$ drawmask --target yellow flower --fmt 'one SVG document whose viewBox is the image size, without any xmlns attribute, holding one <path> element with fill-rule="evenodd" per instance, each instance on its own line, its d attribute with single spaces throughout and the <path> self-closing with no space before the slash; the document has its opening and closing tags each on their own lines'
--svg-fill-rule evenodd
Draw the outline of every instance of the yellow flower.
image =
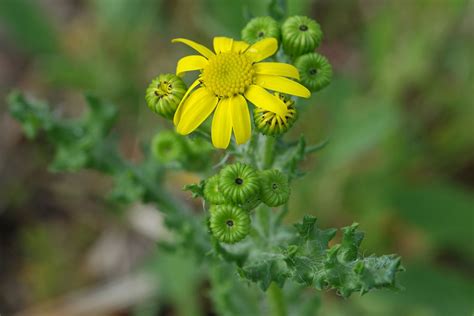
<svg viewBox="0 0 474 316">
<path fill-rule="evenodd" d="M 287 106 L 277 97 L 265 90 L 266 89 L 306 98 L 310 96 L 310 91 L 300 84 L 288 78 L 299 79 L 298 70 L 290 64 L 271 62 L 260 62 L 266 58 L 272 56 L 278 49 L 277 39 L 267 38 L 252 45 L 224 37 L 215 37 L 214 42 L 214 52 L 202 45 L 186 39 L 175 39 L 171 42 L 180 42 L 189 46 L 202 55 L 196 55 L 186 56 L 178 61 L 176 73 L 181 75 L 189 71 L 201 71 L 199 78 L 190 86 L 180 103 L 174 116 L 173 121 L 177 128 L 177 132 L 184 135 L 189 134 L 205 121 L 210 114 L 214 112 L 211 131 L 213 145 L 218 148 L 227 148 L 233 131 L 237 144 L 242 144 L 247 142 L 251 134 L 251 124 L 247 100 L 259 108 L 275 113 L 285 120 Z"/>
</svg>

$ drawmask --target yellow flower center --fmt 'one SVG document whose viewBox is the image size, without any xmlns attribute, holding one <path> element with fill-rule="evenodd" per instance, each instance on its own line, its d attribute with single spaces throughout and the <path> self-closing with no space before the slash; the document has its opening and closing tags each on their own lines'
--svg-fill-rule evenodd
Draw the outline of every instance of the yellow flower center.
<svg viewBox="0 0 474 316">
<path fill-rule="evenodd" d="M 252 63 L 245 55 L 233 52 L 225 52 L 211 57 L 207 66 L 203 70 L 201 78 L 203 84 L 214 93 L 217 97 L 231 97 L 237 94 L 243 94 L 248 86 L 252 84 L 254 72 L 252 67 Z"/>
</svg>

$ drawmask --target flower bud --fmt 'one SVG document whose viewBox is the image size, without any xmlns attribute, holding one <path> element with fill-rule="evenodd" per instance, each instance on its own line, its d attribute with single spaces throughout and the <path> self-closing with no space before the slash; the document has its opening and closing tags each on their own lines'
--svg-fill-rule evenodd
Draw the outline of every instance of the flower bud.
<svg viewBox="0 0 474 316">
<path fill-rule="evenodd" d="M 172 119 L 177 108 L 187 89 L 185 84 L 180 77 L 173 74 L 162 74 L 152 80 L 146 91 L 145 99 L 148 107 L 153 111 L 168 119 Z"/>
<path fill-rule="evenodd" d="M 235 243 L 241 240 L 247 236 L 250 230 L 250 218 L 248 213 L 244 210 L 236 206 L 228 205 L 217 205 L 212 207 L 213 208 L 210 219 L 210 228 L 213 235 L 215 237 L 220 241 L 226 243 Z"/>
<path fill-rule="evenodd" d="M 286 95 L 276 92 L 275 95 L 283 101 L 287 107 L 287 109 L 284 117 L 281 117 L 277 114 L 273 112 L 257 107 L 254 110 L 254 115 L 253 115 L 255 127 L 256 127 L 258 131 L 265 135 L 270 136 L 275 136 L 283 134 L 289 130 L 297 119 L 297 112 L 294 106 L 294 101 Z"/>
<path fill-rule="evenodd" d="M 322 89 L 328 85 L 331 81 L 333 72 L 332 71 L 332 67 L 328 61 L 325 57 L 317 53 L 313 52 L 301 56 L 296 59 L 294 64 L 298 68 L 300 75 L 300 82 L 310 90 L 314 92 Z"/>
<path fill-rule="evenodd" d="M 219 189 L 226 198 L 234 204 L 242 204 L 251 199 L 258 196 L 260 187 L 258 174 L 254 168 L 248 165 L 240 163 L 229 165 L 222 169 L 220 173 Z"/>
<path fill-rule="evenodd" d="M 322 32 L 318 23 L 310 18 L 303 16 L 291 16 L 282 24 L 282 40 L 283 48 L 286 54 L 294 58 L 295 58 L 306 53 L 314 51 L 319 45 L 322 39 Z"/>
<path fill-rule="evenodd" d="M 168 130 L 157 133 L 153 138 L 151 144 L 151 150 L 154 157 L 159 161 L 163 163 L 168 163 L 174 161 L 181 161 L 187 154 L 186 150 L 186 146 L 183 139 L 179 135 L 172 131 Z"/>
<path fill-rule="evenodd" d="M 261 182 L 261 198 L 263 202 L 267 205 L 271 207 L 279 206 L 284 204 L 288 201 L 290 194 L 290 188 L 289 184 L 288 177 L 278 170 L 273 169 L 260 172 Z"/>
<path fill-rule="evenodd" d="M 280 28 L 278 22 L 268 16 L 263 17 L 257 17 L 249 21 L 243 30 L 241 36 L 244 41 L 251 44 L 255 43 L 263 39 L 271 37 L 276 38 L 279 42 L 280 36 Z"/>
<path fill-rule="evenodd" d="M 222 193 L 220 192 L 219 187 L 219 177 L 218 175 L 214 175 L 205 181 L 204 192 L 204 199 L 212 204 L 220 205 L 226 203 L 226 200 Z"/>
</svg>

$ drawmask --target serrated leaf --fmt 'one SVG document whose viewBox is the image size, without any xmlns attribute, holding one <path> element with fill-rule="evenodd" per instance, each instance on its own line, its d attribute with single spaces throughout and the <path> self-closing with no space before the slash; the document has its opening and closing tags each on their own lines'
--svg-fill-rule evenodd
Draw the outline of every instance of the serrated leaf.
<svg viewBox="0 0 474 316">
<path fill-rule="evenodd" d="M 240 270 L 242 276 L 256 283 L 258 283 L 262 290 L 266 291 L 272 282 L 275 282 L 279 287 L 283 287 L 286 280 L 289 276 L 289 272 L 283 256 L 270 253 L 260 253 L 256 256 L 250 258 Z"/>
</svg>

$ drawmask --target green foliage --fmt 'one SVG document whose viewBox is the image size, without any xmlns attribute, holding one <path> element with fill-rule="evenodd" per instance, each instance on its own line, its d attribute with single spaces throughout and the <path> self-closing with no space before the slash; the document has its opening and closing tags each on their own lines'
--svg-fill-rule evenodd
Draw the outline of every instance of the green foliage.
<svg viewBox="0 0 474 316">
<path fill-rule="evenodd" d="M 49 168 L 55 171 L 76 171 L 84 168 L 97 170 L 110 175 L 113 179 L 114 186 L 108 196 L 113 203 L 128 204 L 138 201 L 156 204 L 159 210 L 165 214 L 165 224 L 173 234 L 172 242 L 160 245 L 162 250 L 174 250 L 178 256 L 193 254 L 192 259 L 182 265 L 186 270 L 200 262 L 208 271 L 212 285 L 211 296 L 218 311 L 223 315 L 262 314 L 286 315 L 289 310 L 301 315 L 310 315 L 320 302 L 312 296 L 305 301 L 300 299 L 306 290 L 334 290 L 345 299 L 356 292 L 362 294 L 379 289 L 400 289 L 395 277 L 402 269 L 399 257 L 394 255 L 364 256 L 360 247 L 364 236 L 356 224 L 342 228 L 342 240 L 337 245 L 333 242 L 338 231 L 334 228 L 321 229 L 316 226 L 316 217 L 306 215 L 301 222 L 289 227 L 282 222 L 289 209 L 290 182 L 304 174 L 298 167 L 306 158 L 324 147 L 327 142 L 308 147 L 303 135 L 297 141 L 287 142 L 280 137 L 289 128 L 282 128 L 277 137 L 270 137 L 254 132 L 249 142 L 241 146 L 232 146 L 214 169 L 226 164 L 229 159 L 238 161 L 222 168 L 214 188 L 206 188 L 210 180 L 184 186 L 192 195 L 210 201 L 209 195 L 221 193 L 228 203 L 219 204 L 218 195 L 210 208 L 203 202 L 204 212 L 196 213 L 175 199 L 165 188 L 166 173 L 172 169 L 197 171 L 206 177 L 215 172 L 210 168 L 213 156 L 207 142 L 210 137 L 205 126 L 190 138 L 181 138 L 173 132 L 161 132 L 155 135 L 150 148 L 143 148 L 143 161 L 133 165 L 120 155 L 115 138 L 111 133 L 117 114 L 115 107 L 92 96 L 86 96 L 88 110 L 78 119 L 61 119 L 44 103 L 29 100 L 20 93 L 14 92 L 9 96 L 10 113 L 20 122 L 28 138 L 45 137 L 52 146 L 55 155 Z M 289 17 L 292 24 L 283 36 L 283 49 L 275 58 L 287 60 L 289 56 L 283 57 L 283 50 L 294 57 L 313 50 L 321 43 L 322 33 L 316 21 L 302 17 Z M 156 86 L 156 81 L 148 90 L 148 105 L 170 119 L 185 90 L 184 83 L 168 111 L 156 110 L 157 95 L 172 93 L 167 80 L 165 85 Z M 197 273 L 181 274 L 176 286 L 171 286 L 171 295 L 178 306 L 188 303 L 178 299 L 192 292 L 185 284 L 189 278 L 196 282 Z M 271 15 L 280 21 L 285 15 L 286 7 L 282 1 L 271 1 L 270 6 Z M 152 266 L 163 271 L 184 261 L 167 253 L 169 262 L 165 260 Z M 332 151 L 333 165 L 347 158 L 341 145 Z M 184 313 L 196 314 L 195 302 L 191 299 L 189 309 L 183 308 Z M 355 147 L 364 149 L 367 145 L 365 138 L 361 137 Z M 296 113 L 296 103 L 290 99 L 284 99 L 288 106 Z M 319 90 L 329 83 L 330 75 L 313 90 Z M 160 277 L 167 283 L 174 283 L 166 273 Z M 261 304 L 266 290 L 270 304 Z M 362 134 L 375 130 L 371 124 Z M 263 185 L 263 191 L 260 176 L 269 178 Z M 383 121 L 374 128 L 383 131 Z M 295 114 L 288 123 L 288 127 L 297 119 Z M 324 67 L 331 67 L 325 58 Z M 389 111 L 387 121 L 393 120 Z"/>
<path fill-rule="evenodd" d="M 131 203 L 138 199 L 143 201 L 156 203 L 161 211 L 167 214 L 166 222 L 169 228 L 175 231 L 177 237 L 175 247 L 184 248 L 196 252 L 199 258 L 211 250 L 219 258 L 236 263 L 241 277 L 257 284 L 263 290 L 267 290 L 273 282 L 281 288 L 289 281 L 318 289 L 336 289 L 342 296 L 347 297 L 357 291 L 363 294 L 373 289 L 386 288 L 396 288 L 395 275 L 401 270 L 399 257 L 393 256 L 375 256 L 363 257 L 359 248 L 364 234 L 357 230 L 358 224 L 343 228 L 343 238 L 340 244 L 329 247 L 329 243 L 335 236 L 337 229 L 320 229 L 315 226 L 316 218 L 307 216 L 292 228 L 283 226 L 280 219 L 286 212 L 285 207 L 278 213 L 274 213 L 267 207 L 257 207 L 252 232 L 249 237 L 235 246 L 221 245 L 217 242 L 210 243 L 208 235 L 199 216 L 194 216 L 184 207 L 169 197 L 162 187 L 163 177 L 166 167 L 158 164 L 146 149 L 143 163 L 132 165 L 125 161 L 118 153 L 113 140 L 108 135 L 116 113 L 111 106 L 93 97 L 86 97 L 90 108 L 81 118 L 74 120 L 63 120 L 57 117 L 41 102 L 27 100 L 21 93 L 13 92 L 9 99 L 11 113 L 21 124 L 30 137 L 37 137 L 41 130 L 57 151 L 52 164 L 54 170 L 63 171 L 76 170 L 80 168 L 93 168 L 113 175 L 115 185 L 110 195 L 113 200 L 123 203 Z M 278 143 L 279 148 L 285 148 L 282 155 L 273 163 L 265 156 L 274 152 L 274 148 L 266 144 L 266 150 L 261 153 L 256 150 L 259 142 L 255 142 L 253 153 L 262 154 L 262 161 L 270 161 L 270 166 L 277 165 L 290 174 L 296 174 L 297 163 L 306 157 L 306 148 L 303 136 L 298 142 L 292 144 Z M 186 186 L 196 196 L 203 196 L 204 184 Z M 77 155 L 83 157 L 78 162 Z"/>
<path fill-rule="evenodd" d="M 110 130 L 116 118 L 116 111 L 115 107 L 101 101 L 95 97 L 91 96 L 85 96 L 89 110 L 82 118 L 78 119 L 63 120 L 56 117 L 54 113 L 50 112 L 44 103 L 35 101 L 27 101 L 23 95 L 17 92 L 13 92 L 9 97 L 10 109 L 11 115 L 21 122 L 26 135 L 30 138 L 35 138 L 40 130 L 44 131 L 49 141 L 55 145 L 55 156 L 50 168 L 55 171 L 74 171 L 82 168 L 94 166 L 100 168 L 108 166 L 101 166 L 103 158 L 101 156 L 106 154 L 107 147 L 103 142 L 104 138 Z"/>
<path fill-rule="evenodd" d="M 337 229 L 320 229 L 316 227 L 316 218 L 307 216 L 291 230 L 282 230 L 274 218 L 274 214 L 269 214 L 270 220 L 263 225 L 270 225 L 267 229 L 268 233 L 260 235 L 247 245 L 249 252 L 244 263 L 240 263 L 239 270 L 242 276 L 254 282 L 258 283 L 263 290 L 267 290 L 272 282 L 282 287 L 287 280 L 291 280 L 297 283 L 319 289 L 336 289 L 343 297 L 349 297 L 354 291 L 363 294 L 373 289 L 386 288 L 396 289 L 396 273 L 402 270 L 399 256 L 363 257 L 359 249 L 364 234 L 357 230 L 358 224 L 343 228 L 343 241 L 329 248 L 329 242 L 336 236 Z M 230 247 L 227 252 L 233 252 Z M 265 227 L 259 227 L 264 231 Z"/>
</svg>

